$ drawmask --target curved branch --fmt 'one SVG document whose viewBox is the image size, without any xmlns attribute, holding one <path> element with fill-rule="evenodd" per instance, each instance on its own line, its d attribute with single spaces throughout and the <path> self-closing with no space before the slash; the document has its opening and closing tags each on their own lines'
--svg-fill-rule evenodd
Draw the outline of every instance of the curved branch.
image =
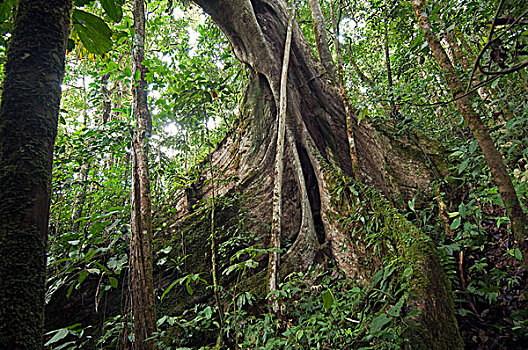
<svg viewBox="0 0 528 350">
<path fill-rule="evenodd" d="M 493 76 L 507 75 L 507 74 L 515 72 L 520 70 L 527 66 L 528 66 L 528 59 L 523 61 L 522 61 L 515 65 L 507 69 L 506 69 L 499 71 L 488 71 L 484 70 L 480 64 L 479 62 L 478 64 L 478 68 L 480 73 L 484 75 Z"/>
<path fill-rule="evenodd" d="M 498 16 L 503 5 L 505 1 L 502 0 L 495 14 L 494 19 L 491 25 L 490 31 L 487 38 L 486 43 L 479 53 L 475 60 L 473 68 L 471 72 L 466 91 L 467 92 L 471 86 L 471 82 L 477 68 L 481 74 L 486 75 L 504 75 L 515 72 L 527 66 L 528 66 L 528 60 L 523 61 L 511 67 L 511 68 L 500 71 L 486 71 L 481 67 L 480 61 L 482 57 L 486 50 L 490 47 L 492 43 L 504 36 L 512 27 L 520 23 L 520 20 L 528 14 L 528 10 L 524 12 L 519 16 L 511 23 L 508 26 L 502 33 L 492 40 L 491 39 L 494 33 Z"/>
<path fill-rule="evenodd" d="M 505 2 L 505 0 L 501 0 L 497 9 L 495 13 L 493 22 L 490 28 L 490 30 L 487 38 L 486 43 L 477 56 L 468 81 L 468 85 L 466 89 L 466 93 L 471 87 L 471 83 L 476 70 L 479 64 L 479 62 L 482 57 L 484 53 L 491 44 L 492 40 L 491 39 L 494 33 L 495 27 L 495 22 Z"/>
</svg>

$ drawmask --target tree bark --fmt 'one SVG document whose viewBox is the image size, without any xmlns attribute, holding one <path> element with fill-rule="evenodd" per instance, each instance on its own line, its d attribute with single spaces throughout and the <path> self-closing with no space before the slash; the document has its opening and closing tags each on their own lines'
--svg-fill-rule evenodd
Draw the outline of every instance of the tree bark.
<svg viewBox="0 0 528 350">
<path fill-rule="evenodd" d="M 56 136 L 66 47 L 70 22 L 71 0 L 21 0 L 18 4 L 11 38 L 8 46 L 0 114 L 0 328 L 0 349 L 43 349 L 44 294 L 46 270 L 46 252 L 53 149 Z"/>
<path fill-rule="evenodd" d="M 153 277 L 153 236 L 151 220 L 151 202 L 150 183 L 148 163 L 148 140 L 152 132 L 152 124 L 147 102 L 145 74 L 146 70 L 143 64 L 145 47 L 145 12 L 143 0 L 134 0 L 133 6 L 134 26 L 135 31 L 133 57 L 134 72 L 140 72 L 138 81 L 134 83 L 133 92 L 136 127 L 132 142 L 131 230 L 130 273 L 130 285 L 132 297 L 132 311 L 135 340 L 132 348 L 140 350 L 155 349 L 153 340 L 146 341 L 156 329 L 156 324 L 154 304 Z"/>
<path fill-rule="evenodd" d="M 382 259 L 376 258 L 365 242 L 351 237 L 338 221 L 350 211 L 352 206 L 336 205 L 334 192 L 336 179 L 353 176 L 353 171 L 346 130 L 346 108 L 334 81 L 329 81 L 311 53 L 311 49 L 302 34 L 298 25 L 294 22 L 288 82 L 288 94 L 284 180 L 281 190 L 289 195 L 282 197 L 283 212 L 281 226 L 282 238 L 292 244 L 287 252 L 281 255 L 280 277 L 294 270 L 304 270 L 314 263 L 320 254 L 328 254 L 347 275 L 368 280 L 380 265 Z M 251 72 L 249 86 L 239 119 L 239 130 L 223 141 L 212 155 L 212 162 L 218 169 L 225 169 L 227 176 L 235 176 L 240 180 L 234 187 L 254 198 L 243 204 L 256 221 L 266 225 L 272 216 L 273 168 L 278 130 L 276 117 L 280 98 L 280 69 L 283 56 L 288 12 L 284 1 L 268 0 L 195 0 L 212 18 L 225 33 L 236 56 L 250 67 Z M 402 238 L 397 254 L 412 266 L 415 272 L 410 288 L 410 305 L 421 311 L 419 325 L 412 332 L 422 338 L 421 342 L 438 349 L 447 344 L 459 349 L 461 343 L 454 315 L 449 286 L 433 246 L 423 239 L 410 241 Z M 354 140 L 357 146 L 360 179 L 390 195 L 385 166 L 385 145 L 366 122 L 358 125 L 354 116 Z M 215 190 L 217 194 L 227 193 L 233 188 L 231 184 Z M 387 213 L 386 225 L 394 224 L 392 213 Z M 406 223 L 408 231 L 402 235 L 419 234 Z M 202 196 L 211 196 L 211 189 L 205 189 Z M 256 233 L 261 237 L 268 234 Z"/>
<path fill-rule="evenodd" d="M 505 207 L 506 213 L 510 220 L 512 225 L 512 230 L 522 253 L 524 263 L 528 266 L 528 243 L 527 222 L 525 214 L 522 209 L 514 187 L 500 153 L 494 144 L 488 131 L 473 107 L 468 96 L 457 98 L 464 94 L 464 88 L 460 79 L 439 40 L 432 30 L 431 24 L 425 10 L 426 6 L 426 0 L 412 0 L 412 5 L 422 31 L 436 60 L 443 71 L 445 75 L 447 83 L 456 101 L 459 110 L 478 143 L 482 151 L 490 169 L 492 176 Z"/>
<path fill-rule="evenodd" d="M 71 230 L 74 232 L 78 232 L 80 228 L 80 223 L 79 219 L 83 216 L 82 215 L 87 195 L 88 184 L 87 186 L 88 174 L 90 165 L 89 163 L 85 163 L 81 165 L 79 176 L 79 180 L 80 184 L 74 199 L 72 206 L 71 225 Z"/>
<path fill-rule="evenodd" d="M 308 0 L 308 2 L 314 24 L 314 29 L 317 49 L 319 53 L 321 63 L 326 70 L 327 78 L 335 83 L 337 77 L 335 65 L 328 45 L 328 41 L 324 16 L 321 9 L 320 5 L 319 0 Z"/>
</svg>

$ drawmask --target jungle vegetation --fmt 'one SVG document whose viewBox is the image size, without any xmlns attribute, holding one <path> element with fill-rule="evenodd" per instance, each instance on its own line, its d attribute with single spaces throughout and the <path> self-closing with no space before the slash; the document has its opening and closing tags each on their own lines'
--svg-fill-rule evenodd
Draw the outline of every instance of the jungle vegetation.
<svg viewBox="0 0 528 350">
<path fill-rule="evenodd" d="M 193 0 L 0 0 L 0 349 L 522 349 L 528 342 L 528 2 L 521 0 Z"/>
</svg>

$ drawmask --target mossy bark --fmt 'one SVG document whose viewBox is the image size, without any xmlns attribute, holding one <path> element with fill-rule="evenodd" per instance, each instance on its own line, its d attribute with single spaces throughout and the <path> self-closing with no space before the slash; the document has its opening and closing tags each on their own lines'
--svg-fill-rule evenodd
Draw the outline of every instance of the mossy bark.
<svg viewBox="0 0 528 350">
<path fill-rule="evenodd" d="M 61 92 L 60 87 L 63 77 L 65 52 L 70 22 L 71 0 L 20 0 L 18 4 L 12 34 L 8 46 L 0 114 L 0 342 L 0 349 L 43 349 L 44 295 L 46 263 L 45 251 L 47 236 L 53 148 L 57 131 L 58 114 Z"/>
<path fill-rule="evenodd" d="M 386 238 L 395 243 L 395 256 L 398 256 L 409 273 L 406 277 L 408 285 L 408 307 L 413 310 L 417 310 L 421 313 L 410 320 L 404 335 L 406 340 L 405 348 L 412 349 L 462 349 L 464 345 L 458 330 L 457 322 L 454 316 L 454 305 L 449 283 L 441 265 L 438 254 L 433 244 L 422 232 L 394 210 L 392 206 L 384 198 L 374 191 L 370 191 L 371 196 L 369 201 L 373 210 L 383 215 L 383 225 L 389 234 Z"/>
</svg>

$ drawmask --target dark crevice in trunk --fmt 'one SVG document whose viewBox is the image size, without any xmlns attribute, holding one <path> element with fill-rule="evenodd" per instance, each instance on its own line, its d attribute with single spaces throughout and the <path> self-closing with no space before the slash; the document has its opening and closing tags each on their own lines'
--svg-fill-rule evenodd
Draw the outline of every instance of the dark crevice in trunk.
<svg viewBox="0 0 528 350">
<path fill-rule="evenodd" d="M 323 221 L 321 215 L 321 202 L 319 188 L 315 172 L 310 160 L 307 152 L 303 146 L 298 142 L 297 147 L 302 168 L 307 190 L 314 223 L 314 225 L 319 244 L 325 243 L 326 237 Z"/>
</svg>

